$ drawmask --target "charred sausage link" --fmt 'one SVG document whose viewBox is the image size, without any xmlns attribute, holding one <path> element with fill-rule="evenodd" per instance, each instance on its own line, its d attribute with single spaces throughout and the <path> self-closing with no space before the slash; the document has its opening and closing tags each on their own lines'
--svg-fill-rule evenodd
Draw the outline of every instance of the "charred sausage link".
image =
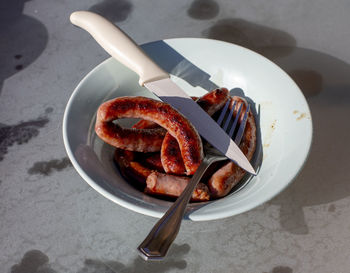
<svg viewBox="0 0 350 273">
<path fill-rule="evenodd" d="M 135 181 L 148 194 L 172 197 L 178 197 L 182 192 L 188 183 L 191 177 L 172 175 L 168 173 L 163 173 L 163 160 L 161 163 L 160 153 L 138 153 L 120 149 L 116 149 L 115 155 L 115 159 L 123 175 L 129 180 Z M 245 171 L 230 161 L 227 161 L 222 167 L 214 172 L 209 178 L 207 185 L 203 183 L 199 183 L 192 196 L 192 201 L 205 201 L 222 197 L 228 194 L 233 187 L 243 178 Z M 168 161 L 166 165 L 180 172 L 178 168 L 182 168 L 181 173 L 185 172 L 184 164 L 181 162 L 182 158 L 177 139 L 173 138 L 169 133 L 164 138 L 162 148 L 167 149 L 163 155 Z M 256 149 L 256 127 L 253 113 L 249 112 L 243 139 L 239 147 L 250 161 Z M 211 115 L 220 109 L 227 99 L 222 101 L 219 105 L 213 105 L 210 92 L 203 97 L 197 100 L 202 103 L 203 108 L 208 111 Z M 142 120 L 133 126 L 134 129 L 160 129 L 159 125 L 149 120 Z M 239 107 L 243 104 L 243 113 L 247 104 L 245 100 L 239 97 L 232 97 L 230 106 L 232 109 L 234 101 L 238 102 L 235 108 L 234 114 L 236 115 Z M 228 97 L 228 91 L 224 91 L 220 94 L 227 94 Z"/>
<path fill-rule="evenodd" d="M 117 164 L 121 173 L 128 181 L 132 182 L 134 186 L 142 188 L 146 185 L 146 182 L 147 176 L 153 171 L 147 168 L 146 168 L 134 160 L 135 160 L 135 152 L 120 149 L 116 148 L 114 155 L 114 160 Z"/>
<path fill-rule="evenodd" d="M 114 155 L 114 162 L 118 165 L 122 175 L 129 181 L 136 183 L 135 186 L 139 187 L 145 187 L 147 178 L 150 173 L 154 170 L 164 172 L 160 159 L 160 153 L 142 153 L 141 159 L 140 156 L 141 153 L 137 153 L 132 151 L 124 150 L 116 148 Z M 158 128 L 162 128 L 159 125 L 151 121 L 141 120 L 131 127 L 133 128 L 142 129 Z"/>
<path fill-rule="evenodd" d="M 225 165 L 215 172 L 208 181 L 208 185 L 212 198 L 219 198 L 224 196 L 228 194 L 235 185 L 242 179 L 245 174 L 245 171 L 229 160 Z M 256 126 L 255 122 L 254 117 L 250 110 L 248 117 L 243 138 L 239 147 L 248 159 L 250 161 L 254 154 L 256 147 Z M 237 103 L 234 113 L 235 116 L 239 107 L 243 102 L 242 113 L 246 110 L 247 102 L 243 99 L 239 97 L 233 97 L 230 104 L 231 109 L 235 100 Z M 241 119 L 244 118 L 242 114 Z"/>
<path fill-rule="evenodd" d="M 153 172 L 148 176 L 146 181 L 147 185 L 145 189 L 145 192 L 150 194 L 167 196 L 172 197 L 179 197 L 187 185 L 190 179 L 189 177 L 184 177 L 160 173 L 156 172 Z M 208 187 L 202 183 L 198 183 L 192 195 L 191 200 L 194 201 L 207 201 L 210 197 Z"/>
<path fill-rule="evenodd" d="M 152 121 L 141 119 L 141 120 L 134 124 L 132 127 L 138 129 L 149 129 L 162 128 L 158 124 Z M 190 97 L 194 100 L 196 100 L 199 98 L 195 97 Z"/>
<path fill-rule="evenodd" d="M 160 157 L 160 153 L 145 153 L 139 161 L 145 166 L 153 170 L 159 171 L 164 173 L 164 169 L 161 162 Z"/>
<path fill-rule="evenodd" d="M 170 197 L 178 197 L 182 192 L 188 183 L 190 178 L 188 177 L 182 177 L 161 173 L 148 168 L 139 162 L 134 160 L 137 160 L 134 152 L 124 150 L 120 149 L 116 149 L 114 159 L 118 166 L 123 176 L 135 186 L 143 188 L 145 193 Z M 208 188 L 204 183 L 199 183 L 195 189 L 191 199 L 193 201 L 207 201 L 210 197 Z"/>
<path fill-rule="evenodd" d="M 216 112 L 222 108 L 229 98 L 229 93 L 228 89 L 224 88 L 218 88 L 209 92 L 198 99 L 196 101 L 202 109 L 206 112 L 211 116 Z"/>
<path fill-rule="evenodd" d="M 140 130 L 133 128 L 123 128 L 115 123 L 114 121 L 121 118 L 141 118 L 155 122 L 168 131 L 178 142 L 186 170 L 186 174 L 190 175 L 194 173 L 200 164 L 203 157 L 203 151 L 201 139 L 198 133 L 190 122 L 181 114 L 168 104 L 163 102 L 143 97 L 120 97 L 103 103 L 98 109 L 95 130 L 98 136 L 106 142 L 115 147 L 133 151 L 148 152 L 159 151 L 163 138 L 160 134 L 159 129 Z"/>
<path fill-rule="evenodd" d="M 164 138 L 162 144 L 160 153 L 160 157 L 162 165 L 166 173 L 173 174 L 183 175 L 186 171 L 183 160 L 181 156 L 181 154 L 179 146 L 176 139 L 169 134 L 167 133 Z"/>
<path fill-rule="evenodd" d="M 168 133 L 167 133 L 164 138 L 161 149 L 161 161 L 164 169 L 166 173 L 183 175 L 185 172 L 185 168 L 184 163 L 182 159 L 180 151 L 179 146 L 175 138 Z M 201 97 L 196 101 L 201 107 L 205 111 L 210 115 L 212 115 L 220 109 L 221 109 L 226 102 L 229 98 L 229 91 L 225 88 L 217 88 Z"/>
<path fill-rule="evenodd" d="M 139 129 L 153 129 L 162 128 L 161 126 L 156 123 L 152 121 L 142 119 L 136 123 L 132 126 L 132 128 Z M 164 129 L 163 129 L 164 131 L 166 130 Z"/>
</svg>

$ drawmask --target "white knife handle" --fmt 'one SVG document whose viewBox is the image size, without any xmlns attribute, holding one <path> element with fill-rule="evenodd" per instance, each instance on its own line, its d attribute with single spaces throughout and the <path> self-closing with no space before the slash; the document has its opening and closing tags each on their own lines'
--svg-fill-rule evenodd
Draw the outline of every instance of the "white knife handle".
<svg viewBox="0 0 350 273">
<path fill-rule="evenodd" d="M 116 26 L 101 16 L 92 12 L 84 11 L 78 11 L 71 14 L 70 21 L 75 25 L 80 27 L 90 33 L 95 40 L 113 57 L 139 75 L 139 83 L 142 87 L 145 83 L 168 78 L 169 78 L 169 74 L 162 69 L 150 59 L 138 45 L 120 29 Z"/>
</svg>

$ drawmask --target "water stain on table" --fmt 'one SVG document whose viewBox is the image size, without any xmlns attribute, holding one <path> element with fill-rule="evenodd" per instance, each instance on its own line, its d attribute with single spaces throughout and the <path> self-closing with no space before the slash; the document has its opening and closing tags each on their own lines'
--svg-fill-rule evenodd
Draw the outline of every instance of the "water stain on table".
<svg viewBox="0 0 350 273">
<path fill-rule="evenodd" d="M 20 54 L 16 54 L 14 57 L 15 60 L 19 60 L 22 59 L 23 56 Z M 16 70 L 22 70 L 23 69 L 23 65 L 21 64 L 17 64 L 15 67 Z"/>
<path fill-rule="evenodd" d="M 192 18 L 194 19 L 201 20 L 211 19 L 217 16 L 219 12 L 219 5 L 216 1 L 212 0 L 194 0 L 191 5 L 187 11 L 188 15 Z"/>
<path fill-rule="evenodd" d="M 61 159 L 55 159 L 48 161 L 43 161 L 35 162 L 32 167 L 28 170 L 28 174 L 34 175 L 35 174 L 40 174 L 46 176 L 47 176 L 51 175 L 53 171 L 61 171 L 67 168 L 72 167 L 72 164 L 68 157 L 65 157 Z"/>
<path fill-rule="evenodd" d="M 160 273 L 175 269 L 179 271 L 186 269 L 187 265 L 186 261 L 182 259 L 190 251 L 190 246 L 187 244 L 180 245 L 174 244 L 169 251 L 168 257 L 163 262 L 147 262 L 138 256 L 133 260 L 131 264 L 124 264 L 118 261 L 95 259 L 86 259 L 82 268 L 77 271 L 77 273 L 112 273 L 131 272 L 135 273 L 139 272 L 146 273 Z M 46 254 L 39 250 L 34 249 L 26 252 L 18 264 L 12 265 L 10 273 L 58 273 L 51 266 L 49 262 L 49 258 Z"/>
<path fill-rule="evenodd" d="M 47 107 L 45 110 L 45 114 L 49 114 L 53 112 L 54 110 L 54 108 L 52 107 Z"/>
<path fill-rule="evenodd" d="M 49 264 L 49 260 L 48 256 L 39 250 L 31 250 L 27 252 L 26 252 L 23 257 L 19 263 L 12 266 L 10 272 L 13 273 L 56 273 L 56 271 L 51 268 Z"/>
<path fill-rule="evenodd" d="M 116 22 L 121 22 L 126 20 L 129 16 L 133 9 L 133 6 L 131 2 L 127 0 L 105 0 L 92 6 L 89 10 L 93 12 L 97 13 L 109 20 L 115 23 Z"/>
<path fill-rule="evenodd" d="M 331 204 L 328 208 L 328 212 L 335 212 L 336 210 L 336 206 L 333 204 Z"/>
<path fill-rule="evenodd" d="M 293 269 L 287 266 L 276 266 L 278 267 L 274 267 L 271 272 L 272 273 L 293 273 Z"/>
<path fill-rule="evenodd" d="M 39 129 L 44 127 L 50 120 L 46 117 L 40 117 L 36 119 L 18 123 L 19 124 L 12 125 L 0 124 L 0 161 L 2 161 L 7 153 L 8 152 L 8 148 L 16 143 L 20 145 L 27 143 L 33 138 L 39 135 Z"/>
<path fill-rule="evenodd" d="M 209 28 L 203 31 L 202 36 L 213 39 L 221 40 L 239 45 L 260 53 L 263 55 L 266 48 L 273 46 L 284 46 L 278 51 L 273 51 L 274 57 L 278 57 L 287 55 L 292 51 L 296 44 L 296 39 L 289 34 L 280 30 L 257 24 L 238 18 L 226 18 L 218 21 Z"/>
<path fill-rule="evenodd" d="M 23 69 L 23 65 L 19 64 L 21 65 L 17 65 L 16 64 L 15 69 L 18 71 Z"/>
<path fill-rule="evenodd" d="M 0 94 L 3 82 L 14 74 L 17 73 L 25 68 L 41 55 L 47 44 L 48 38 L 48 33 L 46 27 L 41 22 L 34 18 L 23 14 L 24 5 L 27 0 L 18 0 L 16 1 L 3 1 L 0 10 L 0 58 L 1 62 L 0 77 Z M 30 31 L 23 31 L 23 29 L 30 29 Z"/>
</svg>

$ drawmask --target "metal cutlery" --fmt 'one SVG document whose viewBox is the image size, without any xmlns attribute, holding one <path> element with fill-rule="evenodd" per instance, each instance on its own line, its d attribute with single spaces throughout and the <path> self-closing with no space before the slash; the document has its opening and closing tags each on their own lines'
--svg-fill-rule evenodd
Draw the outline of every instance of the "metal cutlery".
<svg viewBox="0 0 350 273">
<path fill-rule="evenodd" d="M 206 171 L 212 163 L 224 160 L 228 158 L 207 142 L 204 146 L 205 156 L 201 164 L 182 193 L 159 221 L 155 225 L 143 242 L 138 246 L 139 254 L 146 260 L 160 260 L 164 258 L 169 248 L 176 237 L 179 231 L 184 214 L 188 203 L 196 186 Z M 229 135 L 234 140 L 237 145 L 239 145 L 243 136 L 250 108 L 249 103 L 243 115 L 243 119 L 239 123 L 243 104 L 241 104 L 235 116 L 234 115 L 235 104 L 229 109 L 230 99 L 223 108 L 217 122 Z"/>
<path fill-rule="evenodd" d="M 86 11 L 78 11 L 71 14 L 70 19 L 73 24 L 78 26 L 89 32 L 98 43 L 113 57 L 139 75 L 139 84 L 145 87 L 158 96 L 161 100 L 170 104 L 190 120 L 201 136 L 205 139 L 238 165 L 242 168 L 251 173 L 256 174 L 254 169 L 250 163 L 235 143 L 205 111 L 197 104 L 177 85 L 170 79 L 170 75 L 149 58 L 141 48 L 129 37 L 121 30 L 113 24 L 98 14 Z"/>
</svg>

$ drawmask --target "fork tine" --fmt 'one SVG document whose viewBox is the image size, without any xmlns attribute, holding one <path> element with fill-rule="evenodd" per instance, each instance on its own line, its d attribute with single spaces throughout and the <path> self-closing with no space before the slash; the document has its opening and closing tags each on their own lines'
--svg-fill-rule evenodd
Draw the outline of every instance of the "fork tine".
<svg viewBox="0 0 350 273">
<path fill-rule="evenodd" d="M 217 122 L 221 127 L 221 123 L 223 122 L 225 116 L 231 100 L 228 100 L 224 106 L 224 108 L 223 108 L 219 117 L 217 121 Z"/>
<path fill-rule="evenodd" d="M 230 110 L 229 107 L 231 100 L 228 100 L 224 106 L 217 121 L 218 124 L 227 132 L 230 137 L 231 139 L 236 131 L 238 132 L 235 135 L 234 140 L 237 145 L 240 144 L 241 141 L 244 133 L 245 127 L 247 120 L 248 114 L 250 110 L 250 105 L 248 104 L 243 117 L 242 121 L 239 126 L 238 130 L 236 130 L 239 119 L 240 119 L 241 114 L 243 105 L 243 103 L 241 104 L 239 108 L 232 124 L 230 127 L 229 126 L 232 121 L 233 117 L 234 110 L 236 106 L 237 102 L 235 100 L 231 108 Z M 223 122 L 225 124 L 222 126 Z M 228 126 L 229 127 L 229 133 L 228 130 Z"/>
<path fill-rule="evenodd" d="M 229 134 L 230 137 L 232 138 L 234 132 L 237 126 L 238 122 L 239 119 L 241 114 L 242 108 L 243 103 L 242 103 L 239 108 L 236 115 L 230 131 Z M 234 108 L 236 107 L 232 107 L 232 111 L 234 111 Z"/>
<path fill-rule="evenodd" d="M 247 122 L 248 114 L 250 110 L 250 105 L 248 104 L 247 108 L 244 114 L 243 119 L 241 123 L 235 138 L 235 140 L 234 140 L 237 145 L 240 144 L 241 141 L 244 133 L 245 127 Z"/>
<path fill-rule="evenodd" d="M 231 121 L 233 116 L 234 110 L 236 103 L 236 101 L 234 101 L 234 103 L 232 107 L 229 111 L 229 114 L 223 127 L 223 128 L 227 133 L 228 127 Z"/>
</svg>

